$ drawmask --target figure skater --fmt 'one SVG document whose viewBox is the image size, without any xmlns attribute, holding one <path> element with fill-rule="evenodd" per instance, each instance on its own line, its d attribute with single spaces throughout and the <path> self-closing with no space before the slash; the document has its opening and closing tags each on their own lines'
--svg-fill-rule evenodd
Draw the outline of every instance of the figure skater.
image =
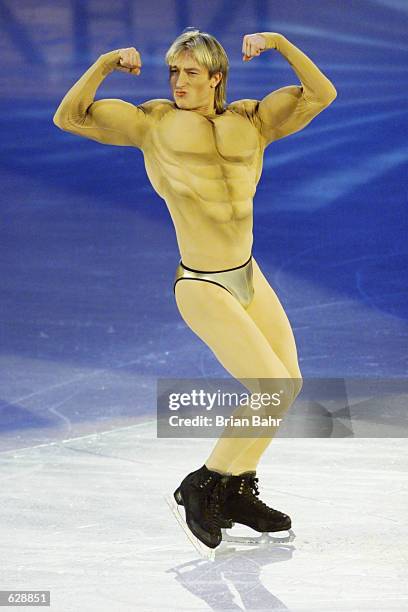
<svg viewBox="0 0 408 612">
<path fill-rule="evenodd" d="M 226 104 L 226 89 L 229 65 L 226 51 L 213 35 L 188 27 L 172 43 L 166 54 L 172 99 L 152 99 L 137 105 L 118 99 L 94 99 L 99 84 L 114 70 L 140 76 L 142 64 L 140 53 L 135 47 L 119 49 L 102 54 L 65 95 L 53 118 L 54 123 L 63 130 L 106 144 L 139 148 L 143 152 L 146 171 L 152 186 L 168 207 L 174 225 L 181 258 L 174 277 L 174 296 L 181 316 L 189 328 L 208 346 L 225 369 L 252 392 L 280 393 L 279 409 L 265 408 L 264 415 L 283 416 L 303 387 L 295 341 L 289 320 L 278 298 L 252 254 L 253 236 L 253 200 L 261 174 L 264 150 L 270 143 L 303 129 L 336 98 L 337 92 L 332 83 L 303 52 L 280 33 L 264 32 L 244 35 L 242 45 L 243 62 L 250 61 L 264 52 L 278 51 L 289 63 L 302 84 L 285 86 L 269 93 L 261 100 L 246 98 Z M 213 550 L 222 540 L 222 530 L 236 522 L 244 524 L 259 532 L 275 532 L 292 528 L 290 517 L 259 500 L 257 464 L 277 431 L 272 426 L 269 437 L 244 437 L 232 427 L 226 427 L 202 467 L 186 475 L 174 493 L 175 502 L 184 507 L 188 529 L 204 545 Z M 250 414 L 249 404 L 233 412 L 237 416 Z"/>
</svg>

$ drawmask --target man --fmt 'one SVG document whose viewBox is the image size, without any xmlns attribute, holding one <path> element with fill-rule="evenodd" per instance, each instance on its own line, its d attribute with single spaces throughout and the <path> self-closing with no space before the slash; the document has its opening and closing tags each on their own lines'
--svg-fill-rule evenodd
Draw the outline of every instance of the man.
<svg viewBox="0 0 408 612">
<path fill-rule="evenodd" d="M 136 147 L 143 151 L 146 171 L 153 188 L 166 202 L 175 227 L 181 258 L 174 280 L 175 300 L 183 320 L 211 349 L 222 365 L 233 377 L 245 381 L 250 391 L 280 392 L 280 415 L 286 411 L 300 392 L 302 381 L 292 329 L 280 301 L 252 255 L 253 199 L 261 175 L 264 150 L 270 143 L 302 129 L 335 99 L 337 93 L 333 85 L 307 56 L 281 34 L 266 32 L 244 35 L 242 45 L 243 61 L 250 61 L 264 52 L 276 50 L 286 57 L 302 84 L 283 87 L 266 95 L 262 100 L 246 99 L 226 104 L 226 84 L 228 73 L 228 58 L 221 44 L 210 34 L 189 28 L 175 40 L 166 53 L 172 99 L 153 99 L 136 106 L 118 99 L 94 100 L 96 90 L 107 75 L 114 70 L 140 75 L 142 64 L 140 54 L 135 47 L 116 50 L 101 55 L 67 93 L 54 116 L 54 123 L 63 130 L 107 144 Z M 239 521 L 260 532 L 290 529 L 291 521 L 288 516 L 267 506 L 258 499 L 256 468 L 260 458 L 273 437 L 228 437 L 228 427 L 203 466 L 185 477 L 173 495 L 177 503 L 185 507 L 186 521 L 191 532 L 208 547 L 215 548 L 222 541 L 221 529 Z M 247 415 L 250 408 L 242 406 L 234 415 Z"/>
</svg>

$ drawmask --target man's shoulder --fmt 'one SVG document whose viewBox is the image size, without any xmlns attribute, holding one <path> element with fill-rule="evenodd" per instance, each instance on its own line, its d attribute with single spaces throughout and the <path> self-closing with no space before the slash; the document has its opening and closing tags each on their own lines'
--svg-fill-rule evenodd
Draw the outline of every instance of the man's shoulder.
<svg viewBox="0 0 408 612">
<path fill-rule="evenodd" d="M 260 101 L 255 99 L 242 99 L 231 102 L 227 105 L 226 110 L 229 110 L 250 118 L 256 114 Z"/>
<path fill-rule="evenodd" d="M 136 106 L 146 114 L 154 117 L 158 117 L 172 109 L 175 105 L 171 100 L 163 98 L 157 98 L 148 100 Z"/>
<path fill-rule="evenodd" d="M 256 99 L 242 99 L 231 102 L 227 107 L 227 109 L 234 113 L 235 113 L 244 119 L 250 122 L 250 123 L 255 129 L 260 130 L 260 119 L 258 109 L 260 101 Z"/>
</svg>

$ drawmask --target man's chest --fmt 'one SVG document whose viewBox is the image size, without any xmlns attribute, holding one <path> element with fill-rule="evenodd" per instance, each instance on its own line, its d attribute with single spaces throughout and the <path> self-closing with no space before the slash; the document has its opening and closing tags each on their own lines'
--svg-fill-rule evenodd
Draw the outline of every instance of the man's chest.
<svg viewBox="0 0 408 612">
<path fill-rule="evenodd" d="M 161 149 L 164 156 L 168 155 L 175 160 L 186 161 L 194 165 L 205 165 L 222 161 L 240 164 L 251 164 L 257 161 L 260 148 L 260 140 L 256 129 L 251 123 L 235 113 L 227 113 L 215 117 L 207 118 L 197 113 L 190 111 L 168 113 L 158 124 L 152 135 L 154 147 L 158 153 Z"/>
</svg>

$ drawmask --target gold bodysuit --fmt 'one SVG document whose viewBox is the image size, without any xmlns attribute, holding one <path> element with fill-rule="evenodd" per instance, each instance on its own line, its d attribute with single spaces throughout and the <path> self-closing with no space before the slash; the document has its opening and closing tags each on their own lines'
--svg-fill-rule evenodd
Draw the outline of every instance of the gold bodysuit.
<svg viewBox="0 0 408 612">
<path fill-rule="evenodd" d="M 253 239 L 253 200 L 262 170 L 264 150 L 272 142 L 300 130 L 329 105 L 336 95 L 332 84 L 306 55 L 279 33 L 264 33 L 267 49 L 276 49 L 287 59 L 301 81 L 301 85 L 286 86 L 267 95 L 263 100 L 243 99 L 228 104 L 223 113 L 203 115 L 192 110 L 182 110 L 170 99 L 152 99 L 137 105 L 118 99 L 94 100 L 97 89 L 106 76 L 114 70 L 119 61 L 119 49 L 101 55 L 65 95 L 54 117 L 54 123 L 63 130 L 106 144 L 139 148 L 143 154 L 147 175 L 154 189 L 165 201 L 174 224 L 181 258 L 175 281 L 185 278 L 201 278 L 225 287 L 246 308 L 253 293 L 251 259 Z"/>
<path fill-rule="evenodd" d="M 222 113 L 205 115 L 193 110 L 182 110 L 170 99 L 152 99 L 137 105 L 117 99 L 94 100 L 97 88 L 119 63 L 119 51 L 112 51 L 100 56 L 67 93 L 54 116 L 54 123 L 62 129 L 101 143 L 139 148 L 143 153 L 146 171 L 153 188 L 165 201 L 174 224 L 181 258 L 175 281 L 176 302 L 182 318 L 194 333 L 205 342 L 225 369 L 244 384 L 251 393 L 275 393 L 277 384 L 280 395 L 279 418 L 300 392 L 301 378 L 293 332 L 283 308 L 252 255 L 253 200 L 262 169 L 264 150 L 270 143 L 302 129 L 335 99 L 336 91 L 330 81 L 304 53 L 279 33 L 260 33 L 266 38 L 266 47 L 278 51 L 285 57 L 302 83 L 283 87 L 266 95 L 262 100 L 246 99 L 230 102 Z M 257 463 L 276 432 L 276 427 L 265 437 L 251 431 L 254 438 L 242 438 L 239 426 L 221 436 L 205 463 L 209 469 L 236 474 L 256 469 Z M 242 406 L 233 416 L 251 417 L 251 406 Z M 219 287 L 210 286 L 215 282 L 225 288 L 225 295 Z M 227 299 L 217 299 L 220 294 Z M 227 290 L 235 297 L 227 296 Z"/>
</svg>

